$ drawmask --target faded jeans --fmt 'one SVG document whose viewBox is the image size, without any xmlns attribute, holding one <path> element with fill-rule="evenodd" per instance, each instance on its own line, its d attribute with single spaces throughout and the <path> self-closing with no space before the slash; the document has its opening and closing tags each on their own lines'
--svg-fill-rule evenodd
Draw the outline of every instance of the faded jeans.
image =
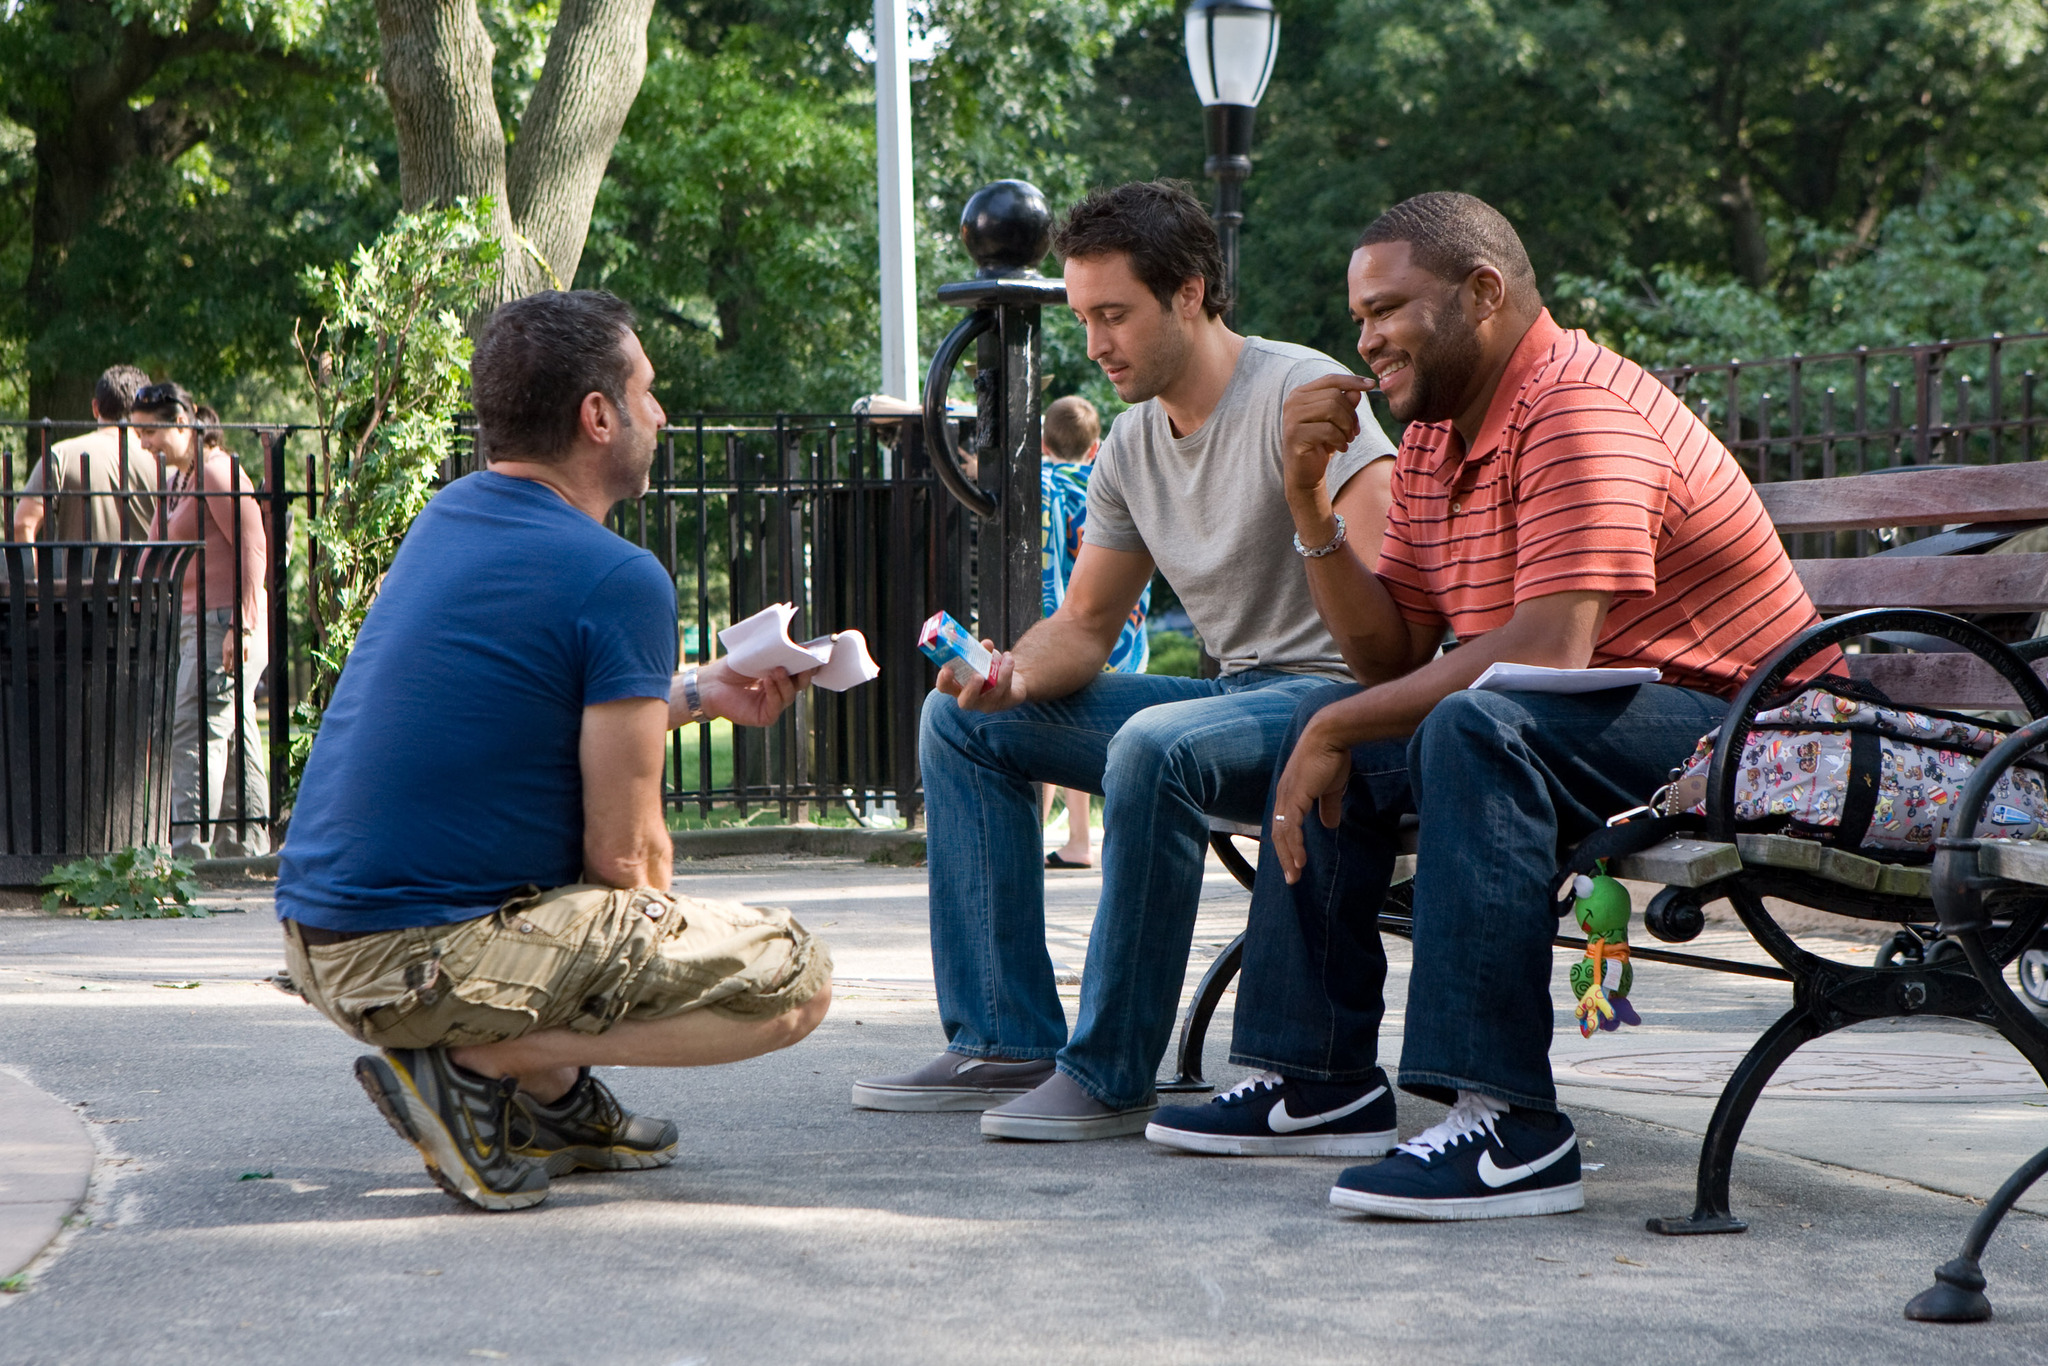
<svg viewBox="0 0 2048 1366">
<path fill-rule="evenodd" d="M 1210 814 L 1245 823 L 1257 820 L 1298 699 L 1328 679 L 1256 669 L 1214 680 L 1106 672 L 1069 697 L 986 715 L 962 710 L 949 695 L 933 692 L 924 707 L 919 750 L 927 806 L 931 936 L 940 1012 L 950 1051 L 970 1056 L 1058 1059 L 1058 1068 L 1104 1104 L 1129 1106 L 1147 1098 L 1173 1027 L 1199 900 Z M 1070 1040 L 1045 941 L 1043 840 L 1034 782 L 1077 788 L 1105 795 L 1102 887 L 1083 974 L 1078 1022 Z"/>
<path fill-rule="evenodd" d="M 1554 1015 L 1550 990 L 1559 852 L 1650 795 L 1726 713 L 1726 702 L 1702 692 L 1655 684 L 1575 695 L 1462 691 L 1439 702 L 1412 737 L 1355 747 L 1338 829 L 1326 829 L 1312 813 L 1304 825 L 1307 866 L 1297 884 L 1286 885 L 1269 838 L 1261 852 L 1235 1012 L 1231 1062 L 1303 1079 L 1356 1083 L 1375 1070 L 1387 964 L 1376 922 L 1398 857 L 1398 818 L 1412 812 L 1420 819 L 1413 911 L 1413 953 L 1399 1081 L 1409 1091 L 1447 1102 L 1460 1090 L 1474 1090 L 1510 1104 L 1554 1110 L 1557 1096 L 1548 1058 Z M 1337 685 L 1304 698 L 1286 749 L 1318 710 L 1359 690 Z"/>
<path fill-rule="evenodd" d="M 188 614 L 181 620 L 180 657 L 172 735 L 171 768 L 174 854 L 190 858 L 252 856 L 268 853 L 268 774 L 254 693 L 265 664 L 259 651 L 242 665 L 240 745 L 236 744 L 235 674 L 221 669 L 222 641 L 234 628 L 232 607 L 208 610 L 202 641 L 198 618 Z M 204 803 L 201 799 L 201 743 L 204 747 Z M 248 825 L 237 827 L 245 796 Z M 210 828 L 198 822 L 216 820 Z"/>
</svg>

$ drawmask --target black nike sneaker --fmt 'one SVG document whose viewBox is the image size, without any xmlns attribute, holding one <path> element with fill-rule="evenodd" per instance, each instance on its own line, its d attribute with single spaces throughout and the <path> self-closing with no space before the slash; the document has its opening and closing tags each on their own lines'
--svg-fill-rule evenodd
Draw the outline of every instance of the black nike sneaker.
<svg viewBox="0 0 2048 1366">
<path fill-rule="evenodd" d="M 1569 1117 L 1556 1113 L 1549 1127 L 1526 1112 L 1512 1111 L 1491 1098 L 1462 1091 L 1445 1119 L 1399 1147 L 1384 1161 L 1343 1170 L 1329 1196 L 1332 1205 L 1387 1217 L 1420 1220 L 1461 1220 L 1570 1212 L 1584 1208 L 1579 1151 Z"/>
<path fill-rule="evenodd" d="M 673 1160 L 679 1139 L 677 1127 L 672 1121 L 637 1116 L 625 1111 L 610 1090 L 585 1067 L 572 1089 L 551 1105 L 543 1105 L 522 1093 L 515 1102 L 526 1114 L 532 1131 L 517 1134 L 524 1140 L 515 1150 L 520 1156 L 541 1160 L 551 1178 L 575 1171 L 637 1170 L 664 1166 Z"/>
<path fill-rule="evenodd" d="M 451 1195 L 484 1210 L 507 1211 L 538 1205 L 548 1194 L 549 1175 L 543 1162 L 521 1154 L 520 1145 L 531 1122 L 517 1102 L 517 1080 L 487 1078 L 452 1064 L 443 1048 L 385 1050 L 358 1058 L 354 1071 L 361 1085 L 396 1132 L 419 1150 L 433 1179 Z"/>
<path fill-rule="evenodd" d="M 1145 1137 L 1166 1147 L 1210 1155 L 1274 1156 L 1291 1155 L 1374 1157 L 1390 1152 L 1397 1136 L 1396 1103 L 1383 1072 L 1377 1070 L 1365 1083 L 1318 1083 L 1285 1078 L 1269 1072 L 1255 1074 L 1201 1106 L 1160 1107 L 1145 1130 Z"/>
</svg>

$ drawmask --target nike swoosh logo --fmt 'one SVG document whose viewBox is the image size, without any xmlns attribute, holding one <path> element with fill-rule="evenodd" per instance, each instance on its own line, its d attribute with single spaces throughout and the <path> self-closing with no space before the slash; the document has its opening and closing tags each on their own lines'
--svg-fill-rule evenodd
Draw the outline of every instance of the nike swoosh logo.
<svg viewBox="0 0 2048 1366">
<path fill-rule="evenodd" d="M 1295 1117 L 1288 1112 L 1285 1099 L 1276 1102 L 1269 1113 L 1267 1121 L 1271 1129 L 1277 1134 L 1289 1134 L 1341 1119 L 1358 1111 L 1385 1093 L 1387 1089 L 1383 1084 L 1359 1099 L 1342 1107 L 1304 1117 Z"/>
<path fill-rule="evenodd" d="M 1503 1169 L 1495 1163 L 1490 1148 L 1483 1154 L 1478 1164 L 1478 1175 L 1489 1188 L 1499 1188 L 1534 1175 L 1557 1163 L 1576 1143 L 1575 1133 L 1555 1150 L 1526 1164 L 1520 1164 Z"/>
</svg>

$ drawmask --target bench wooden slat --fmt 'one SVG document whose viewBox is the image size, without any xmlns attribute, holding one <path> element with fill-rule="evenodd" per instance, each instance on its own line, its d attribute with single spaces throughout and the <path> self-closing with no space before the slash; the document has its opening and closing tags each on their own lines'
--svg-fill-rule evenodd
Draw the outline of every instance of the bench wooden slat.
<svg viewBox="0 0 2048 1366">
<path fill-rule="evenodd" d="M 1918 557 L 1800 560 L 1793 563 L 1815 605 L 1825 615 L 1870 607 L 1913 607 L 1952 612 L 2038 611 L 2048 607 L 2048 553 L 1927 558 Z"/>
<path fill-rule="evenodd" d="M 1740 871 L 1743 861 L 1734 845 L 1680 837 L 1668 840 L 1634 854 L 1617 857 L 1610 865 L 1611 874 L 1619 878 L 1691 888 L 1696 888 Z"/>
<path fill-rule="evenodd" d="M 1967 522 L 2009 522 L 2048 518 L 2048 464 L 2037 462 L 2024 464 L 1944 467 L 1758 485 L 1757 491 L 1780 534 L 1900 526 L 1920 526 Z"/>
<path fill-rule="evenodd" d="M 2040 886 L 2048 886 L 2048 841 L 1986 840 L 1980 845 L 1978 857 L 1979 870 L 1987 875 Z"/>
<path fill-rule="evenodd" d="M 1808 872 L 1831 883 L 1896 896 L 1926 897 L 1931 894 L 1931 873 L 1927 867 L 1893 864 L 1827 846 L 1812 840 L 1774 834 L 1739 834 L 1736 840 L 1743 864 Z"/>
<path fill-rule="evenodd" d="M 1986 664 L 1973 655 L 1962 652 L 1929 654 L 1863 654 L 1847 656 L 1850 676 L 1871 683 L 1899 704 L 1947 709 L 2019 709 L 2019 703 L 2010 685 Z M 2048 661 L 2038 661 L 2032 666 L 2037 675 L 2048 681 Z"/>
</svg>

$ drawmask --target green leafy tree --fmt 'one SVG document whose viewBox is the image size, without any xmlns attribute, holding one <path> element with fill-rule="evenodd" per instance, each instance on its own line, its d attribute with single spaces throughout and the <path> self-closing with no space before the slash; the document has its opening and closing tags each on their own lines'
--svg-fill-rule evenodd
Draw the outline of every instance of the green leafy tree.
<svg viewBox="0 0 2048 1366">
<path fill-rule="evenodd" d="M 809 8 L 761 5 L 659 11 L 655 19 L 649 71 L 598 201 L 582 282 L 610 289 L 635 303 L 663 402 L 676 411 L 842 410 L 872 386 L 876 354 L 874 142 L 870 77 L 845 40 L 862 7 L 854 4 Z"/>
<path fill-rule="evenodd" d="M 306 282 L 326 316 L 298 346 L 320 428 L 322 480 L 308 538 L 318 546 L 310 572 L 313 680 L 298 711 L 293 748 L 293 786 L 376 590 L 406 532 L 430 496 L 432 481 L 453 448 L 455 417 L 466 402 L 471 346 L 463 321 L 495 284 L 502 251 L 489 201 L 463 201 L 447 209 L 401 215 L 376 242 L 360 247 L 346 266 L 308 272 Z"/>
<path fill-rule="evenodd" d="M 220 126 L 305 112 L 287 78 L 323 83 L 342 42 L 320 0 L 18 0 L 0 11 L 0 118 L 25 133 L 0 136 L 0 148 L 26 141 L 34 178 L 27 190 L 26 250 L 0 245 L 0 259 L 13 268 L 11 307 L 1 314 L 28 369 L 28 406 L 39 413 L 82 418 L 92 382 L 108 358 L 128 359 L 84 343 L 100 341 L 106 295 L 123 295 L 129 318 L 156 303 L 162 316 L 181 313 L 180 305 L 213 301 L 231 309 L 236 290 L 183 289 L 112 247 L 122 239 L 168 245 L 177 235 L 153 232 L 158 211 L 183 195 L 209 199 L 218 169 L 197 153 Z M 172 247 L 180 266 L 196 267 L 200 255 Z M 21 172 L 0 159 L 0 173 L 16 186 Z M 233 277 L 236 252 L 230 248 L 223 286 Z M 0 233 L 0 244 L 22 231 L 18 225 Z M 0 215 L 19 212 L 0 195 Z M 264 113 L 247 113 L 242 101 L 256 101 Z"/>
</svg>

